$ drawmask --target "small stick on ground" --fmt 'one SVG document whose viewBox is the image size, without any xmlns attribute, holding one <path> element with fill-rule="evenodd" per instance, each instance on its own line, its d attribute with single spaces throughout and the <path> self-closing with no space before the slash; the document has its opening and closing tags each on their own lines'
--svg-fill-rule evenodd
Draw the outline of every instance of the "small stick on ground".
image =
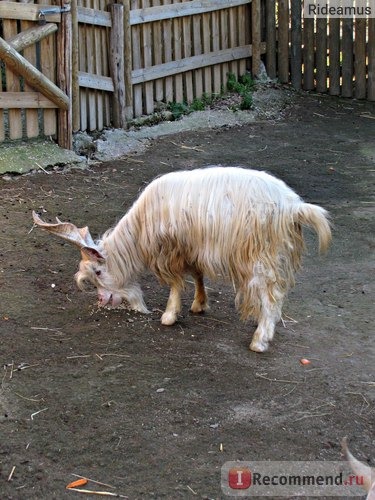
<svg viewBox="0 0 375 500">
<path fill-rule="evenodd" d="M 94 491 L 85 489 L 73 488 L 66 491 L 68 491 L 82 493 L 90 495 L 109 496 L 109 497 L 122 498 L 128 499 L 129 497 L 119 494 L 111 492 L 99 491 Z"/>
<path fill-rule="evenodd" d="M 297 381 L 281 379 L 271 378 L 266 376 L 259 373 L 256 373 L 255 376 L 269 381 L 272 382 L 286 383 L 299 384 L 304 383 L 301 381 Z"/>
<path fill-rule="evenodd" d="M 45 408 L 40 410 L 36 412 L 35 411 L 32 415 L 31 413 L 31 417 L 30 417 L 32 421 L 35 418 L 33 417 L 40 413 L 48 410 L 48 408 Z"/>
<path fill-rule="evenodd" d="M 321 417 L 329 415 L 331 415 L 331 413 L 322 413 L 320 414 L 307 414 L 300 417 L 292 421 L 292 423 L 295 422 L 308 418 Z"/>
<path fill-rule="evenodd" d="M 9 475 L 7 481 L 8 479 L 8 482 L 12 480 L 12 477 L 16 468 L 16 466 L 13 466 L 11 471 Z"/>
<path fill-rule="evenodd" d="M 97 484 L 101 486 L 107 487 L 113 489 L 115 489 L 115 487 L 106 483 L 105 483 L 91 479 L 86 476 L 84 476 L 72 473 L 73 476 L 76 477 L 83 479 L 85 479 L 90 482 Z"/>
</svg>

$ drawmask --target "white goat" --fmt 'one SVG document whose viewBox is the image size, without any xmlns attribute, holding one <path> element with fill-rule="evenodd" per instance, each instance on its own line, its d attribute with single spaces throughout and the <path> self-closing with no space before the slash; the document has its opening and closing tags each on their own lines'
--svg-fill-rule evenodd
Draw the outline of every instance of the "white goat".
<svg viewBox="0 0 375 500">
<path fill-rule="evenodd" d="M 331 233 L 326 211 L 320 207 L 306 203 L 283 182 L 264 172 L 234 167 L 215 166 L 210 168 L 173 172 L 160 177 L 149 184 L 125 216 L 96 243 L 92 239 L 87 227 L 79 229 L 70 223 L 47 224 L 33 211 L 35 224 L 76 244 L 81 250 L 82 257 L 76 279 L 79 288 L 87 280 L 98 288 L 99 303 L 103 306 L 110 302 L 117 307 L 124 297 L 133 309 L 144 313 L 148 312 L 137 279 L 141 272 L 147 268 L 154 272 L 162 283 L 170 286 L 170 294 L 161 322 L 165 325 L 174 324 L 181 309 L 180 293 L 184 286 L 184 275 L 191 274 L 195 282 L 195 294 L 191 309 L 192 313 L 200 313 L 208 307 L 207 296 L 203 281 L 204 274 L 213 280 L 219 276 L 232 282 L 236 293 L 235 303 L 243 320 L 251 316 L 259 322 L 249 349 L 263 353 L 274 336 L 275 325 L 280 320 L 283 301 L 289 287 L 293 285 L 295 272 L 299 269 L 304 245 L 301 225 L 311 226 L 319 236 L 320 250 L 325 250 L 330 243 Z"/>
<path fill-rule="evenodd" d="M 351 468 L 351 469 L 361 481 L 361 483 L 368 494 L 365 500 L 375 500 L 375 470 L 364 464 L 355 458 L 351 453 L 348 448 L 347 444 L 347 440 L 345 437 L 342 441 L 342 445 L 343 453 Z"/>
</svg>

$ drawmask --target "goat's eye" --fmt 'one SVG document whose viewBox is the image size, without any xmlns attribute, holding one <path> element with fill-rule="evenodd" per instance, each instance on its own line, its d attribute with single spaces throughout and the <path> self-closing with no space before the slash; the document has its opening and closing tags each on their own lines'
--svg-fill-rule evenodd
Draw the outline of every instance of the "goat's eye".
<svg viewBox="0 0 375 500">
<path fill-rule="evenodd" d="M 98 276 L 102 275 L 101 274 L 101 272 L 102 271 L 99 270 L 95 271 L 95 274 Z"/>
</svg>

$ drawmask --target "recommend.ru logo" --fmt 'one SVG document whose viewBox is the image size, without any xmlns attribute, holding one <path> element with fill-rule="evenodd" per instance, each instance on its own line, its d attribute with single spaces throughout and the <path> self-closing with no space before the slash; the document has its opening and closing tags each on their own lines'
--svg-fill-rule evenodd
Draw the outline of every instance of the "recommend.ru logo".
<svg viewBox="0 0 375 500">
<path fill-rule="evenodd" d="M 309 461 L 304 462 L 290 461 L 279 461 L 239 462 L 231 461 L 224 464 L 221 471 L 221 486 L 224 494 L 230 496 L 278 496 L 282 497 L 299 496 L 333 496 L 360 497 L 364 495 L 363 486 L 366 481 L 365 477 L 352 474 L 349 463 L 341 461 Z M 375 477 L 369 479 L 375 481 Z"/>
</svg>

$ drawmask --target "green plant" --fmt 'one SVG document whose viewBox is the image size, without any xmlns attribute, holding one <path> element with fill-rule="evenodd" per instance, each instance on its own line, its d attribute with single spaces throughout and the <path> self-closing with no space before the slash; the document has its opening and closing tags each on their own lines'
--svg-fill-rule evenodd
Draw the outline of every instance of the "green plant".
<svg viewBox="0 0 375 500">
<path fill-rule="evenodd" d="M 250 109 L 253 104 L 253 99 L 252 94 L 254 87 L 254 82 L 250 74 L 245 74 L 239 77 L 238 81 L 233 73 L 228 73 L 227 88 L 228 92 L 238 93 L 242 99 L 239 108 L 242 110 Z"/>
<path fill-rule="evenodd" d="M 174 120 L 178 120 L 179 119 L 184 115 L 190 113 L 189 108 L 186 103 L 170 102 L 168 104 L 168 108 L 171 112 Z"/>
</svg>

